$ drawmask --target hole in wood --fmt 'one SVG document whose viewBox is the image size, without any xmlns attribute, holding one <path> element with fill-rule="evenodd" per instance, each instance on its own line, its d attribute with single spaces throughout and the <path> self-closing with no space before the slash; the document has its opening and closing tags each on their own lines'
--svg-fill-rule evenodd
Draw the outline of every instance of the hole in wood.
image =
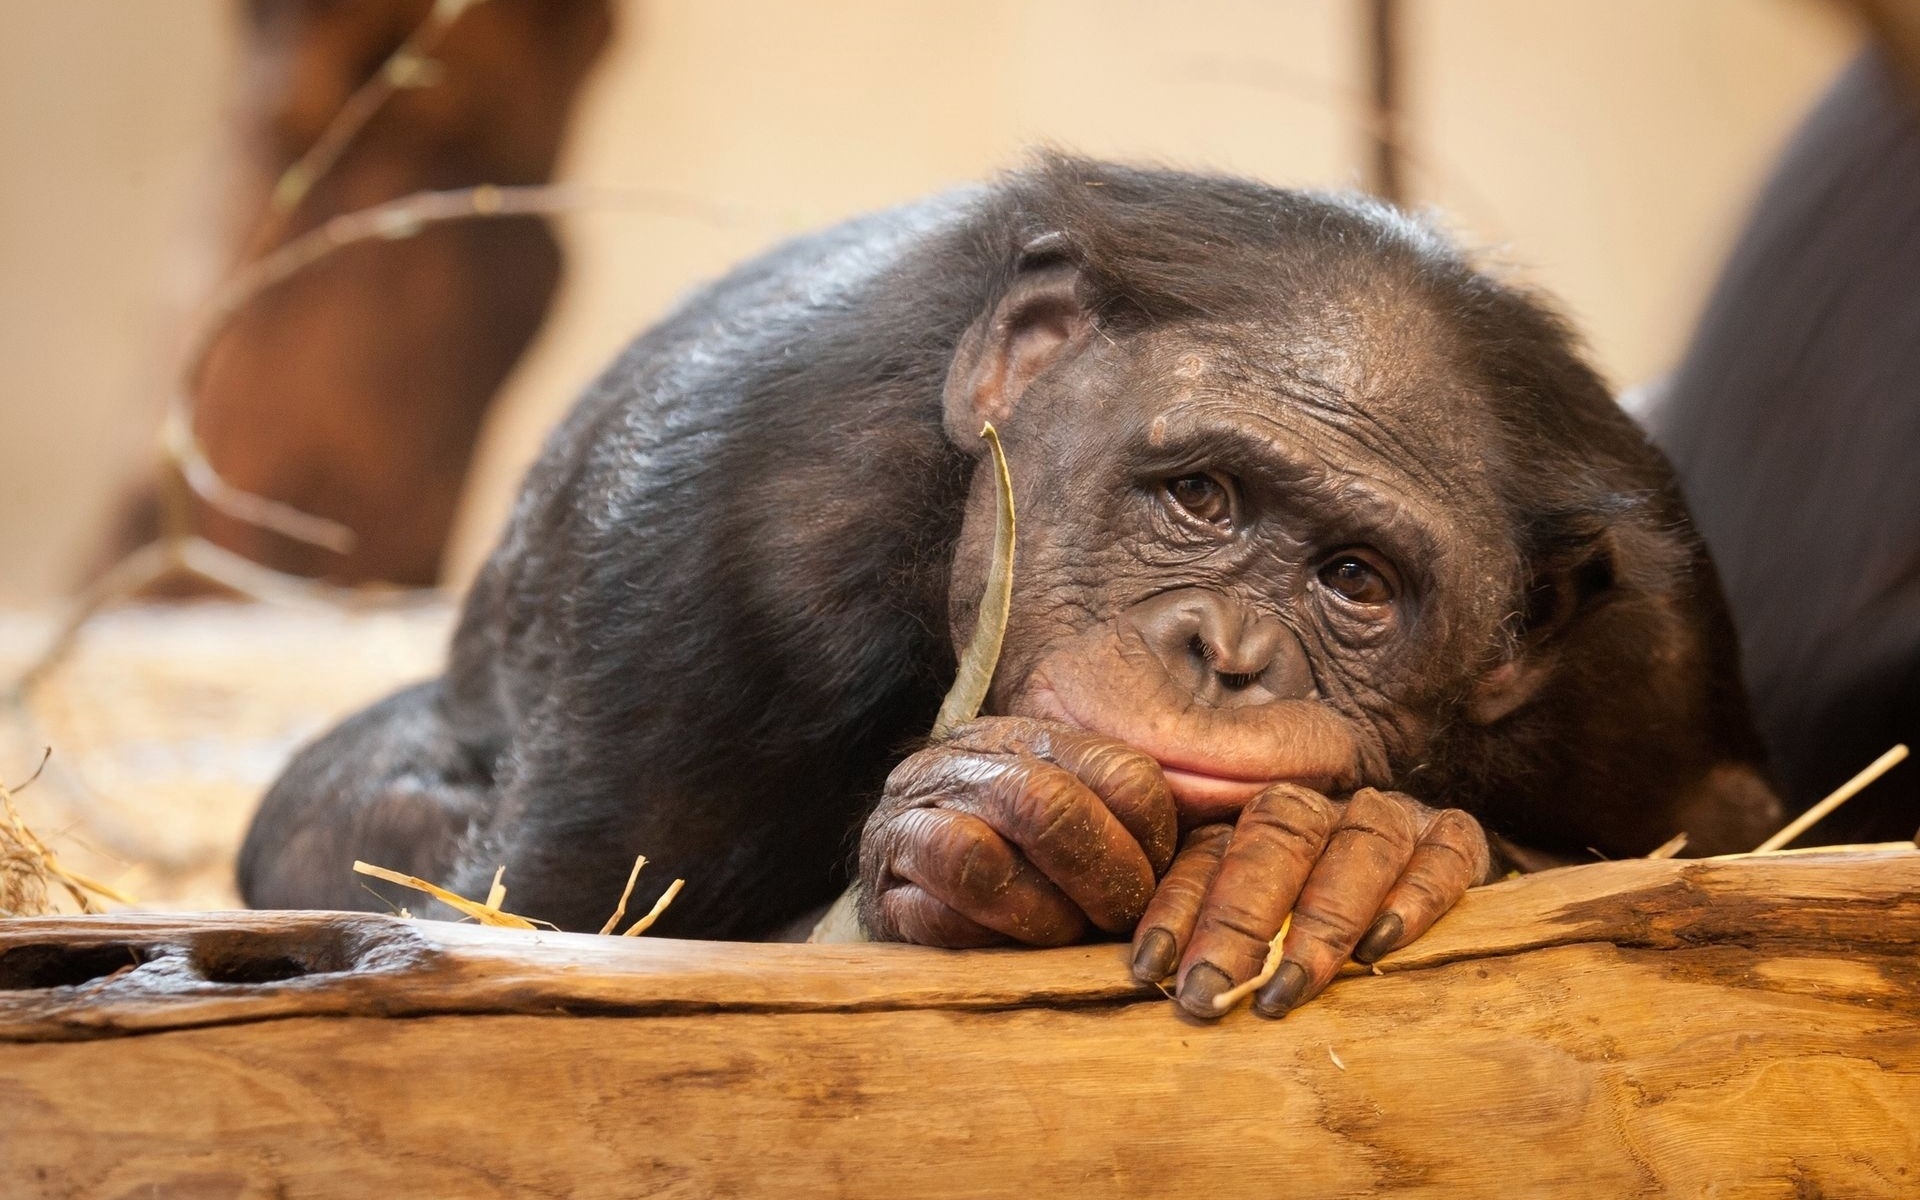
<svg viewBox="0 0 1920 1200">
<path fill-rule="evenodd" d="M 358 957 L 357 947 L 349 947 L 343 938 L 322 931 L 285 934 L 230 933 L 200 938 L 193 947 L 191 960 L 194 970 L 208 982 L 247 985 L 273 983 L 314 975 L 352 970 Z"/>
<path fill-rule="evenodd" d="M 0 953 L 0 990 L 23 990 L 75 986 L 106 977 L 148 961 L 150 954 L 142 948 L 122 943 L 83 945 L 31 944 L 12 947 Z"/>
</svg>

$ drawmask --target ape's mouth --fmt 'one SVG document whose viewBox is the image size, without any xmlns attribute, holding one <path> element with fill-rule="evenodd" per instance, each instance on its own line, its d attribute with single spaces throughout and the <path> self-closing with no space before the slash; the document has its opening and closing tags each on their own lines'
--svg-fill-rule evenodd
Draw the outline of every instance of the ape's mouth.
<svg viewBox="0 0 1920 1200">
<path fill-rule="evenodd" d="M 1022 698 L 1013 705 L 1019 714 L 1057 721 L 1122 741 L 1158 760 L 1185 827 L 1234 819 L 1245 805 L 1264 790 L 1280 783 L 1295 783 L 1324 793 L 1352 783 L 1358 758 L 1351 733 L 1340 718 L 1318 701 L 1280 701 L 1248 708 L 1214 708 L 1155 704 L 1151 694 L 1112 704 L 1106 697 L 1067 690 L 1037 670 Z"/>
<path fill-rule="evenodd" d="M 1246 780 L 1176 767 L 1155 755 L 1161 762 L 1163 775 L 1176 801 L 1183 825 L 1192 826 L 1233 820 L 1244 806 L 1262 792 L 1279 783 L 1295 783 L 1324 793 L 1332 788 L 1331 777 L 1282 777 Z"/>
</svg>

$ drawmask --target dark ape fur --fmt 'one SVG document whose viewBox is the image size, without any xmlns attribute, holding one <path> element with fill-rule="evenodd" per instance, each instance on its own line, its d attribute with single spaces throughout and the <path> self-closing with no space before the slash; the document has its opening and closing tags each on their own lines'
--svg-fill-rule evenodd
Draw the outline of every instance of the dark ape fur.
<svg viewBox="0 0 1920 1200">
<path fill-rule="evenodd" d="M 1476 273 L 1427 229 L 1369 201 L 1284 191 L 1251 182 L 1051 158 L 996 183 L 846 224 L 783 246 L 701 292 L 634 344 L 585 396 L 535 466 L 505 537 L 470 594 L 444 679 L 396 695 L 305 750 L 269 794 L 241 855 L 241 889 L 253 905 L 363 906 L 346 866 L 355 857 L 418 869 L 476 894 L 496 864 L 508 863 L 515 909 L 572 928 L 598 926 L 637 852 L 650 856 L 652 891 L 679 874 L 691 883 L 660 929 L 717 938 L 760 936 L 829 899 L 844 883 L 851 831 L 904 744 L 927 729 L 952 670 L 946 579 L 974 461 L 943 434 L 941 389 L 961 335 L 1036 254 L 1077 264 L 1083 301 L 1110 338 L 1182 319 L 1261 322 L 1292 297 L 1367 288 L 1445 314 L 1458 372 L 1472 381 L 1503 434 L 1483 451 L 1494 465 L 1519 570 L 1512 579 L 1511 643 L 1548 642 L 1556 670 L 1531 704 L 1487 727 L 1453 719 L 1424 761 L 1394 764 L 1409 791 L 1481 812 L 1492 827 L 1552 848 L 1642 850 L 1668 836 L 1669 799 L 1717 763 L 1755 761 L 1723 606 L 1665 466 L 1577 355 L 1565 327 L 1533 298 Z M 1512 646 L 1487 646 L 1489 668 Z"/>
</svg>

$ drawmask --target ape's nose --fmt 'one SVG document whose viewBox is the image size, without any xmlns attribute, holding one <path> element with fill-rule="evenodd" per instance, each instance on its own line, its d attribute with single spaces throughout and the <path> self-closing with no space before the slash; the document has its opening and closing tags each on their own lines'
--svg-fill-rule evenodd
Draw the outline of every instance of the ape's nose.
<svg viewBox="0 0 1920 1200">
<path fill-rule="evenodd" d="M 1295 635 L 1276 618 L 1256 611 L 1229 596 L 1199 588 L 1190 588 L 1162 594 L 1129 609 L 1121 619 L 1132 626 L 1173 677 L 1187 686 L 1198 700 L 1216 707 L 1241 707 L 1312 696 L 1315 687 L 1304 649 Z"/>
</svg>

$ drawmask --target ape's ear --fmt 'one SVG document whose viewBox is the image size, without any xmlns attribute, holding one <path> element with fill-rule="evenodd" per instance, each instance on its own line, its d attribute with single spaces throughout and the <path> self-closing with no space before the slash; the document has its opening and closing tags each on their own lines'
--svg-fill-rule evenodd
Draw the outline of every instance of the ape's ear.
<svg viewBox="0 0 1920 1200">
<path fill-rule="evenodd" d="M 1483 726 L 1500 721 L 1531 702 L 1577 650 L 1579 629 L 1596 611 L 1614 600 L 1620 591 L 1620 542 L 1614 530 L 1602 526 L 1583 530 L 1561 530 L 1534 560 L 1524 601 L 1514 618 L 1513 637 L 1514 654 L 1479 678 L 1468 700 L 1467 716 Z"/>
<path fill-rule="evenodd" d="M 1033 240 L 1024 248 L 1014 274 L 995 304 L 971 325 L 961 339 L 943 391 L 947 434 L 958 446 L 977 446 L 982 421 L 1003 422 L 1013 413 L 1023 393 L 1034 379 L 1087 339 L 1094 323 L 1079 299 L 1079 270 L 1067 255 L 1067 242 L 1061 234 L 1049 234 Z"/>
</svg>

